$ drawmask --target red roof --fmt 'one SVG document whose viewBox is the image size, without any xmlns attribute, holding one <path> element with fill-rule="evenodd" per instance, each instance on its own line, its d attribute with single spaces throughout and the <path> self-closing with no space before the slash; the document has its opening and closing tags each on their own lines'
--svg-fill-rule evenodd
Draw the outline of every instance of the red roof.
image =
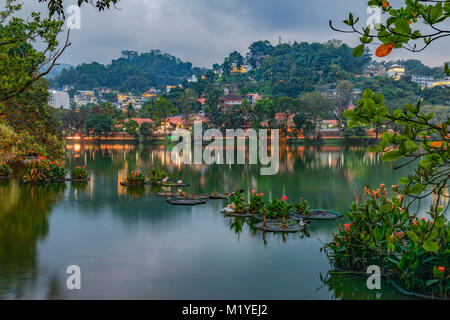
<svg viewBox="0 0 450 320">
<path fill-rule="evenodd" d="M 123 122 L 128 122 L 128 120 L 132 120 L 136 121 L 139 125 L 139 128 L 143 123 L 147 123 L 147 122 L 151 123 L 154 121 L 149 118 L 129 118 L 131 119 L 127 119 Z"/>
</svg>

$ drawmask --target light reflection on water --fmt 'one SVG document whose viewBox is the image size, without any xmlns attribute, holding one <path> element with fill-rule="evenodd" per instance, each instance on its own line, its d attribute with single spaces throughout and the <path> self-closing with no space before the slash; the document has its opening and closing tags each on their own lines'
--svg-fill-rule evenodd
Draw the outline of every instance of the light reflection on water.
<svg viewBox="0 0 450 320">
<path fill-rule="evenodd" d="M 170 163 L 170 146 L 122 144 L 73 144 L 67 146 L 68 153 L 67 166 L 87 165 L 92 181 L 87 184 L 62 184 L 47 186 L 32 186 L 13 181 L 0 183 L 0 298 L 67 298 L 208 299 L 280 299 L 403 298 L 386 285 L 379 296 L 365 288 L 365 280 L 360 278 L 332 279 L 322 283 L 320 274 L 325 275 L 330 267 L 325 255 L 318 253 L 322 243 L 329 240 L 337 222 L 312 222 L 309 229 L 310 237 L 294 234 L 266 234 L 253 230 L 244 222 L 223 217 L 219 212 L 224 205 L 222 200 L 209 201 L 206 205 L 195 207 L 172 206 L 154 195 L 152 187 L 126 188 L 119 185 L 129 170 L 139 169 L 147 173 L 153 165 L 165 167 L 173 177 L 192 184 L 188 191 L 202 193 L 233 190 L 238 187 L 248 190 L 254 188 L 270 197 L 286 195 L 292 203 L 301 195 L 310 201 L 315 208 L 325 208 L 341 211 L 345 210 L 358 192 L 368 183 L 374 186 L 383 183 L 390 186 L 408 171 L 392 171 L 392 164 L 380 162 L 378 156 L 366 152 L 364 147 L 325 146 L 320 148 L 297 146 L 282 148 L 279 173 L 275 176 L 260 176 L 258 165 L 185 165 Z M 82 271 L 82 291 L 68 291 L 65 286 L 67 265 L 78 264 Z"/>
</svg>

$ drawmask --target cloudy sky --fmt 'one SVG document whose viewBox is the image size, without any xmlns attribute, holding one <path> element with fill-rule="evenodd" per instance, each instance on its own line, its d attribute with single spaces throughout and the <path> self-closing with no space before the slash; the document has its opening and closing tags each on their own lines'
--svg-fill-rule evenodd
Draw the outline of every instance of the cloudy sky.
<svg viewBox="0 0 450 320">
<path fill-rule="evenodd" d="M 81 30 L 72 30 L 71 37 L 72 45 L 64 55 L 60 61 L 72 64 L 96 61 L 108 64 L 112 59 L 119 58 L 121 50 L 135 50 L 141 52 L 158 49 L 171 54 L 200 67 L 211 67 L 213 63 L 220 62 L 231 52 L 236 50 L 244 54 L 247 50 L 250 43 L 259 40 L 267 40 L 277 44 L 281 35 L 281 42 L 297 41 L 324 42 L 333 38 L 342 40 L 353 46 L 357 43 L 357 36 L 333 32 L 328 25 L 329 18 L 338 23 L 345 19 L 350 11 L 359 16 L 364 23 L 373 13 L 367 13 L 367 0 L 187 0 L 121 0 L 117 9 L 99 13 L 93 7 L 85 6 L 81 8 Z M 446 61 L 450 60 L 450 41 L 445 39 L 435 43 L 422 54 L 414 54 L 404 50 L 398 50 L 389 56 L 389 59 L 404 59 L 413 58 L 422 60 L 426 64 L 432 66 L 442 65 Z M 33 8 L 27 3 L 27 10 L 45 7 L 36 0 Z M 66 5 L 74 4 L 76 0 L 65 0 Z M 394 7 L 397 0 L 391 0 Z"/>
</svg>

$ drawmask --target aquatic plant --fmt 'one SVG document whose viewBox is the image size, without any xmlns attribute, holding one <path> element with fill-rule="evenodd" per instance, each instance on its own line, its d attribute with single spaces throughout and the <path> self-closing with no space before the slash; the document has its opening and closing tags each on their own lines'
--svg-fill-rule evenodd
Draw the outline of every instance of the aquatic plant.
<svg viewBox="0 0 450 320">
<path fill-rule="evenodd" d="M 142 172 L 138 171 L 131 171 L 126 178 L 125 181 L 126 184 L 136 184 L 136 185 L 145 183 L 146 177 Z"/>
<path fill-rule="evenodd" d="M 280 219 L 284 221 L 288 218 L 292 210 L 292 205 L 287 202 L 287 196 L 284 195 L 281 199 L 282 200 L 276 199 L 276 198 L 269 202 L 265 207 L 266 217 L 269 219 Z"/>
<path fill-rule="evenodd" d="M 44 157 L 39 157 L 39 160 L 34 160 L 28 165 L 27 172 L 25 176 L 25 181 L 34 183 L 43 182 L 48 182 L 64 180 L 67 173 L 67 169 L 65 167 L 65 163 L 57 160 L 52 161 Z"/>
<path fill-rule="evenodd" d="M 82 180 L 87 179 L 88 175 L 87 171 L 85 166 L 77 166 L 71 173 L 71 178 L 73 179 Z"/>
<path fill-rule="evenodd" d="M 154 184 L 161 183 L 164 178 L 167 177 L 167 172 L 166 172 L 162 169 L 157 168 L 153 167 L 150 172 L 150 180 L 152 184 Z"/>
<path fill-rule="evenodd" d="M 398 186 L 393 186 L 393 195 L 388 197 L 386 188 L 383 183 L 379 188 L 373 190 L 368 187 L 364 187 L 364 192 L 357 204 L 354 201 L 346 215 L 352 221 L 343 225 L 338 225 L 338 232 L 333 236 L 333 240 L 324 247 L 325 251 L 335 267 L 347 270 L 363 271 L 370 265 L 378 265 L 383 270 L 383 274 L 387 275 L 408 291 L 422 293 L 447 298 L 450 291 L 450 273 L 448 269 L 450 262 L 450 233 L 447 220 L 443 214 L 435 219 L 418 218 L 415 213 L 411 214 L 404 198 L 398 191 Z M 437 212 L 443 212 L 441 207 Z"/>
<path fill-rule="evenodd" d="M 236 213 L 240 214 L 244 214 L 247 212 L 247 208 L 244 196 L 243 195 L 239 190 L 236 190 L 236 191 L 234 194 L 230 195 L 229 202 L 235 212 Z"/>
<path fill-rule="evenodd" d="M 259 193 L 255 190 L 253 190 L 251 191 L 252 195 L 250 196 L 249 205 L 249 212 L 252 214 L 258 214 L 262 212 L 262 210 L 264 207 L 265 206 L 264 195 L 263 193 Z"/>
<path fill-rule="evenodd" d="M 311 208 L 309 202 L 301 197 L 300 197 L 298 202 L 294 205 L 297 212 L 299 214 L 303 216 L 310 216 L 311 214 Z"/>
<path fill-rule="evenodd" d="M 4 163 L 5 164 L 0 164 L 0 176 L 6 177 L 11 175 L 13 171 L 12 170 L 10 166 L 8 164 Z"/>
</svg>

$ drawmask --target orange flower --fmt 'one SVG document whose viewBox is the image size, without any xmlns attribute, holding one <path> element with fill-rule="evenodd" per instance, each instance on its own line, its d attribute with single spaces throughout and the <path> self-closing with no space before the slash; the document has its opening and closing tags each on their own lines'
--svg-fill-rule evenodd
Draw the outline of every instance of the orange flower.
<svg viewBox="0 0 450 320">
<path fill-rule="evenodd" d="M 418 225 L 418 222 L 416 220 L 412 220 L 412 222 L 411 223 L 416 226 Z"/>
<path fill-rule="evenodd" d="M 382 188 L 385 188 L 385 184 L 381 183 L 383 184 L 380 184 L 381 189 Z"/>
<path fill-rule="evenodd" d="M 439 266 L 438 269 L 440 272 L 444 272 L 445 271 L 445 267 L 441 266 Z"/>
<path fill-rule="evenodd" d="M 384 44 L 380 45 L 376 51 L 376 56 L 379 57 L 384 57 L 390 54 L 390 53 L 393 49 L 395 45 L 392 43 L 388 44 Z"/>
<path fill-rule="evenodd" d="M 382 3 L 383 7 L 388 8 L 390 5 L 389 1 L 385 0 L 382 0 Z"/>
</svg>

